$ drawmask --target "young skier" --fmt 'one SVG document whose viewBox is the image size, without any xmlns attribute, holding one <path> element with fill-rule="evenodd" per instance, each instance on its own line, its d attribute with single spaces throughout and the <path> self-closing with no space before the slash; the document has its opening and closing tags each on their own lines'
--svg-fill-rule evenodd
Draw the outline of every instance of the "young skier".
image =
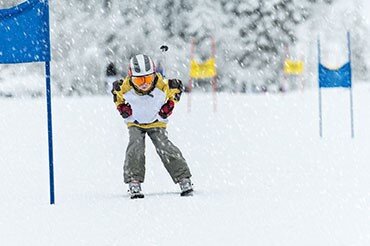
<svg viewBox="0 0 370 246">
<path fill-rule="evenodd" d="M 181 196 L 191 195 L 193 191 L 191 180 L 190 181 L 191 174 L 188 166 L 180 151 L 168 138 L 166 129 L 167 119 L 172 113 L 175 102 L 179 101 L 183 88 L 182 82 L 177 79 L 172 79 L 166 80 L 160 74 L 156 72 L 154 64 L 151 58 L 146 55 L 141 54 L 135 56 L 130 59 L 129 69 L 127 77 L 113 83 L 113 87 L 112 91 L 114 102 L 121 116 L 124 118 L 129 130 L 129 140 L 124 163 L 124 182 L 129 185 L 129 192 L 132 199 L 145 197 L 141 190 L 141 183 L 144 182 L 145 170 L 145 136 L 148 135 L 155 146 L 156 150 L 169 174 L 174 182 L 180 184 Z"/>
</svg>

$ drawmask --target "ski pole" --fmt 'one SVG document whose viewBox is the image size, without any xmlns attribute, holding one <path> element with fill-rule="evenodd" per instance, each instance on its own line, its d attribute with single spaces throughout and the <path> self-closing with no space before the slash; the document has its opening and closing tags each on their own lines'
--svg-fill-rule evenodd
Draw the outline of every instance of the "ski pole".
<svg viewBox="0 0 370 246">
<path fill-rule="evenodd" d="M 165 54 L 168 50 L 170 48 L 166 45 L 162 45 L 160 48 L 160 49 L 162 52 L 162 61 L 163 59 L 162 64 L 163 62 L 162 67 L 162 73 L 163 77 L 166 77 L 166 58 Z"/>
</svg>

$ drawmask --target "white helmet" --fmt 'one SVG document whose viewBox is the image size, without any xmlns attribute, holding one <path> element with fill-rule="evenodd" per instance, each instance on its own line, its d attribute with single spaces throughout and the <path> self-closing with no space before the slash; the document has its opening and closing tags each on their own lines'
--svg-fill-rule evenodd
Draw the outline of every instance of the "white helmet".
<svg viewBox="0 0 370 246">
<path fill-rule="evenodd" d="M 143 76 L 155 73 L 155 68 L 154 64 L 152 60 L 149 56 L 141 54 L 135 56 L 130 59 L 129 70 L 129 75 L 130 77 L 135 76 Z"/>
</svg>

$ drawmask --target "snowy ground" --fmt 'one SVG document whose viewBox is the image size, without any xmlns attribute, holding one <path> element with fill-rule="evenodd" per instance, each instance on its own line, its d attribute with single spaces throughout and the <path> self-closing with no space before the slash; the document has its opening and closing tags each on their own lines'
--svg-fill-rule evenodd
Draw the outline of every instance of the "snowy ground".
<svg viewBox="0 0 370 246">
<path fill-rule="evenodd" d="M 324 140 L 318 137 L 318 98 L 316 90 L 283 95 L 270 95 L 220 94 L 218 100 L 218 113 L 212 113 L 211 95 L 197 94 L 192 95 L 192 113 L 186 113 L 187 97 L 178 105 L 168 128 L 170 138 L 180 147 L 192 170 L 196 193 L 193 197 L 183 198 L 178 195 L 178 187 L 173 184 L 148 140 L 147 147 L 147 176 L 143 188 L 147 198 L 140 200 L 129 200 L 122 182 L 122 166 L 127 140 L 127 131 L 121 119 L 115 111 L 110 97 L 68 98 L 53 98 L 56 204 L 49 205 L 49 193 L 45 99 L 0 99 L 0 162 L 2 167 L 0 174 L 0 245 L 125 245 L 281 245 L 285 246 L 320 245 L 370 245 L 370 133 L 369 86 L 361 84 L 354 87 L 355 125 L 355 139 L 350 138 L 349 102 L 348 91 L 331 89 L 323 91 L 324 127 Z"/>
</svg>

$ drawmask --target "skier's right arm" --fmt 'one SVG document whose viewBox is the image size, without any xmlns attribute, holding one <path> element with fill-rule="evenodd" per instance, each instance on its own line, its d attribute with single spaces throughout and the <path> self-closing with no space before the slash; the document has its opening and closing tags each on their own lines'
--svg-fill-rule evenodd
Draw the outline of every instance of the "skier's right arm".
<svg viewBox="0 0 370 246">
<path fill-rule="evenodd" d="M 111 91 L 113 95 L 113 100 L 115 104 L 117 109 L 122 117 L 126 118 L 132 115 L 132 110 L 130 105 L 125 101 L 124 96 L 125 93 L 130 90 L 130 85 L 127 77 L 114 82 L 113 85 L 112 91 Z"/>
</svg>

